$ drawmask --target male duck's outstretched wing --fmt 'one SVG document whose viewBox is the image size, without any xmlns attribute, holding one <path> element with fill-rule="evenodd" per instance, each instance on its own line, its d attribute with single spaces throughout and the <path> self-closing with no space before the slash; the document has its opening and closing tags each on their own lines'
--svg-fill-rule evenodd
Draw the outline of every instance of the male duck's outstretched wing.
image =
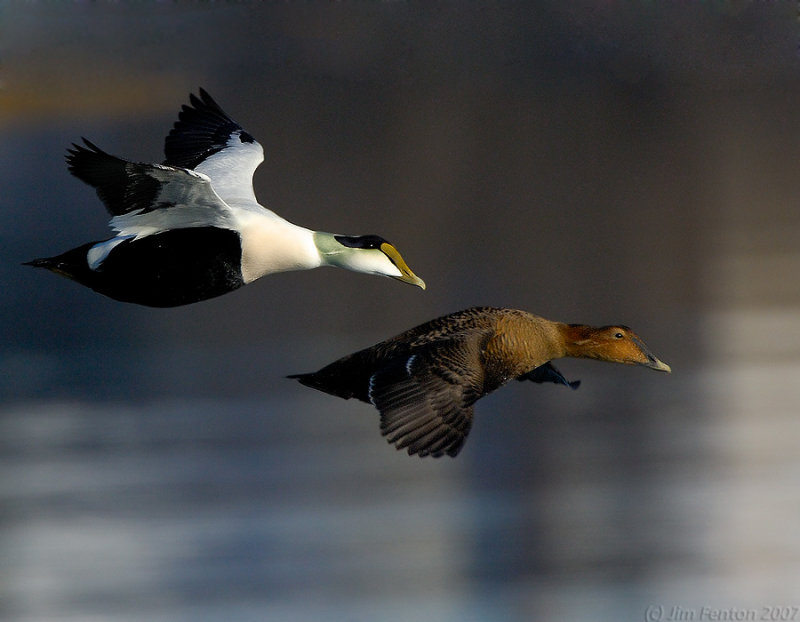
<svg viewBox="0 0 800 622">
<path fill-rule="evenodd" d="M 86 147 L 73 144 L 72 148 L 68 150 L 67 160 L 69 171 L 78 178 L 95 188 L 99 197 L 112 216 L 111 226 L 122 235 L 140 237 L 172 229 L 209 226 L 232 229 L 231 209 L 216 193 L 205 175 L 185 169 L 162 165 L 130 162 L 107 153 L 84 138 Z"/>
<path fill-rule="evenodd" d="M 258 205 L 253 190 L 252 179 L 255 170 L 264 159 L 263 148 L 253 137 L 227 115 L 202 87 L 198 96 L 190 94 L 190 105 L 183 105 L 177 121 L 165 140 L 165 165 L 190 169 L 208 176 L 215 191 L 226 203 L 248 206 Z"/>
</svg>

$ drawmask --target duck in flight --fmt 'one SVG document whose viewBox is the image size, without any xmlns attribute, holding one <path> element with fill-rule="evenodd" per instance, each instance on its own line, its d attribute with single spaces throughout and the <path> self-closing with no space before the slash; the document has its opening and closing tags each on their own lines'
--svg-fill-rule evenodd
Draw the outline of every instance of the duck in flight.
<svg viewBox="0 0 800 622">
<path fill-rule="evenodd" d="M 251 181 L 255 170 L 264 159 L 262 146 L 223 111 L 207 92 L 200 88 L 199 97 L 190 94 L 190 105 L 184 105 L 165 142 L 165 160 L 162 164 L 133 163 L 108 154 L 84 138 L 85 146 L 75 145 L 67 152 L 68 171 L 93 187 L 111 215 L 110 225 L 116 232 L 116 237 L 83 245 L 54 257 L 36 259 L 26 263 L 63 275 L 116 300 L 157 307 L 170 307 L 193 303 L 228 293 L 265 275 L 282 271 L 312 269 L 321 266 L 337 266 L 360 272 L 390 277 L 425 289 L 425 283 L 413 273 L 395 247 L 377 235 L 341 235 L 312 230 L 292 224 L 257 202 Z"/>
<path fill-rule="evenodd" d="M 308 386 L 345 399 L 354 398 L 374 405 L 380 413 L 380 430 L 390 443 L 412 455 L 440 457 L 446 454 L 454 458 L 461 449 L 471 428 L 474 402 L 512 380 L 557 383 L 576 389 L 580 381 L 569 382 L 552 364 L 551 360 L 564 357 L 586 358 L 639 366 L 670 373 L 670 367 L 655 357 L 631 329 L 620 325 L 596 327 L 556 322 L 515 309 L 475 307 L 435 319 L 378 344 L 341 358 L 316 372 L 289 376 Z"/>
</svg>

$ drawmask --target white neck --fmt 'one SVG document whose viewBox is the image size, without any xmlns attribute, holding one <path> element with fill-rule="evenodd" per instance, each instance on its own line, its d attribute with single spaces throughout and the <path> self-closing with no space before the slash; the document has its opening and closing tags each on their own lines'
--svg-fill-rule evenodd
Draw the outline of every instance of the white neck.
<svg viewBox="0 0 800 622">
<path fill-rule="evenodd" d="M 241 269 L 245 285 L 269 273 L 296 270 L 311 269 L 322 265 L 320 254 L 314 242 L 315 234 L 312 230 L 295 225 L 270 212 L 252 212 L 239 213 L 239 229 L 241 237 L 242 250 Z"/>
</svg>

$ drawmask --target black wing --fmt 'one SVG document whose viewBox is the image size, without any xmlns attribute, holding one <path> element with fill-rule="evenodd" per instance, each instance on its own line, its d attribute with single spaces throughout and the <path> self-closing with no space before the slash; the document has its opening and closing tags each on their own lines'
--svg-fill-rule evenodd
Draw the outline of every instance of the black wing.
<svg viewBox="0 0 800 622">
<path fill-rule="evenodd" d="M 227 208 L 213 192 L 207 179 L 187 170 L 161 165 L 130 162 L 104 152 L 90 141 L 83 139 L 86 147 L 75 144 L 68 151 L 67 160 L 69 172 L 94 188 L 110 215 L 126 218 L 126 222 L 145 219 L 136 216 L 172 207 L 186 205 L 206 206 L 212 212 Z M 216 218 L 208 217 L 210 225 Z"/>
<path fill-rule="evenodd" d="M 190 105 L 183 105 L 177 121 L 165 140 L 165 165 L 194 169 L 211 156 L 227 148 L 235 134 L 242 143 L 255 143 L 254 138 L 226 114 L 207 92 L 201 88 L 198 97 L 190 93 Z"/>
</svg>

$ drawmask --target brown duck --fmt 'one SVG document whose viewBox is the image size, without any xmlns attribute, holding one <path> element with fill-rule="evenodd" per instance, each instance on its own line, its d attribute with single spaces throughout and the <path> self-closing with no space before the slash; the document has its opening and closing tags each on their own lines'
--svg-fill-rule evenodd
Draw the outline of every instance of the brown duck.
<svg viewBox="0 0 800 622">
<path fill-rule="evenodd" d="M 472 423 L 474 402 L 513 379 L 556 383 L 577 388 L 579 381 L 569 382 L 549 361 L 563 357 L 587 358 L 646 367 L 670 373 L 670 367 L 655 357 L 631 328 L 619 325 L 597 327 L 556 322 L 516 309 L 477 307 L 464 310 L 432 320 L 385 341 L 342 358 L 313 373 L 291 375 L 303 384 L 345 399 L 355 398 L 374 405 L 381 414 L 381 434 L 398 448 L 420 456 L 456 456 L 464 444 Z"/>
</svg>

